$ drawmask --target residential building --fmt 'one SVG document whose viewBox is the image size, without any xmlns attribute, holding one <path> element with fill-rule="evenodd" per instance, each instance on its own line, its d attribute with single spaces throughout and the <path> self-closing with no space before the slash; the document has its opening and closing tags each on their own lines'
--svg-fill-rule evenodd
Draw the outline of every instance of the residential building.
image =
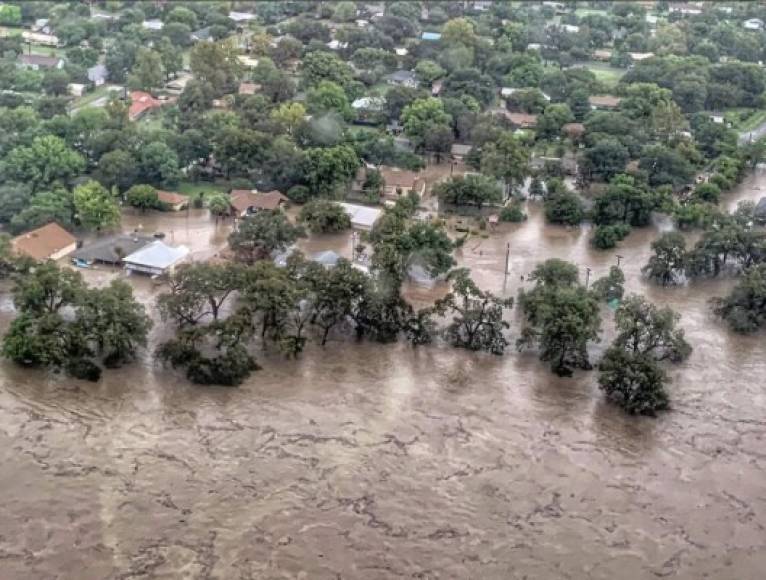
<svg viewBox="0 0 766 580">
<path fill-rule="evenodd" d="M 255 19 L 256 18 L 255 14 L 248 12 L 242 12 L 230 11 L 228 15 L 229 19 L 235 22 L 247 22 Z"/>
<path fill-rule="evenodd" d="M 377 222 L 383 215 L 383 211 L 376 208 L 354 204 L 344 203 L 339 203 L 350 217 L 353 229 L 364 231 L 371 231 Z"/>
<path fill-rule="evenodd" d="M 423 32 L 421 36 L 421 40 L 428 41 L 439 41 L 441 38 L 441 33 L 433 32 Z"/>
<path fill-rule="evenodd" d="M 72 260 L 76 265 L 87 266 L 98 263 L 113 265 L 119 265 L 125 257 L 141 249 L 154 242 L 155 238 L 148 236 L 141 236 L 136 234 L 128 235 L 122 234 L 98 239 L 76 250 L 72 255 Z"/>
<path fill-rule="evenodd" d="M 654 57 L 656 53 L 650 52 L 641 53 L 639 52 L 632 52 L 628 54 L 633 62 L 638 62 Z"/>
<path fill-rule="evenodd" d="M 142 22 L 142 27 L 145 29 L 155 31 L 160 31 L 164 28 L 164 24 L 161 20 L 157 19 L 149 19 L 151 20 L 146 20 Z"/>
<path fill-rule="evenodd" d="M 678 3 L 670 2 L 668 5 L 668 9 L 670 13 L 678 13 L 685 16 L 689 16 L 700 15 L 703 11 L 700 5 L 696 3 L 693 4 L 689 3 Z"/>
<path fill-rule="evenodd" d="M 23 54 L 18 57 L 18 67 L 34 70 L 49 69 L 61 69 L 64 65 L 63 59 L 55 56 L 48 56 L 32 54 Z"/>
<path fill-rule="evenodd" d="M 155 98 L 147 92 L 135 90 L 130 92 L 129 96 L 131 103 L 129 107 L 128 114 L 129 120 L 134 121 L 138 120 L 148 112 L 162 106 L 164 102 Z"/>
<path fill-rule="evenodd" d="M 30 27 L 32 32 L 46 34 L 51 34 L 52 30 L 49 24 L 49 19 L 45 18 L 41 18 L 35 20 L 34 24 Z"/>
<path fill-rule="evenodd" d="M 399 47 L 394 49 L 397 56 L 402 57 L 407 56 L 409 52 L 407 48 L 403 47 Z"/>
<path fill-rule="evenodd" d="M 263 210 L 275 210 L 281 208 L 289 202 L 288 198 L 280 192 L 275 190 L 264 193 L 257 192 L 256 190 L 232 190 L 230 194 L 230 204 L 234 215 L 238 217 L 245 217 Z"/>
<path fill-rule="evenodd" d="M 766 224 L 766 197 L 762 197 L 757 204 L 754 211 L 754 220 L 761 224 Z"/>
<path fill-rule="evenodd" d="M 743 27 L 748 30 L 752 30 L 757 31 L 764 29 L 764 20 L 757 18 L 754 18 L 747 20 L 743 23 Z"/>
<path fill-rule="evenodd" d="M 194 31 L 191 34 L 191 39 L 196 42 L 204 41 L 208 41 L 212 40 L 211 27 L 208 26 Z"/>
<path fill-rule="evenodd" d="M 238 94 L 243 95 L 254 95 L 262 89 L 262 85 L 256 83 L 246 82 L 241 82 L 238 89 Z"/>
<path fill-rule="evenodd" d="M 468 144 L 462 144 L 454 143 L 451 148 L 451 156 L 454 161 L 462 161 L 465 159 L 472 149 L 472 145 Z"/>
<path fill-rule="evenodd" d="M 566 32 L 571 34 L 575 34 L 579 32 L 580 31 L 580 27 L 576 25 L 564 24 L 562 26 L 561 24 L 561 29 Z"/>
<path fill-rule="evenodd" d="M 240 63 L 246 68 L 253 68 L 257 67 L 259 63 L 259 59 L 255 58 L 245 55 L 238 55 L 237 58 Z"/>
<path fill-rule="evenodd" d="M 403 195 L 414 193 L 421 197 L 425 192 L 426 181 L 420 177 L 420 173 L 387 166 L 380 166 L 378 169 L 384 182 L 383 193 L 383 197 L 387 199 L 394 200 Z"/>
<path fill-rule="evenodd" d="M 616 109 L 619 105 L 621 101 L 621 98 L 613 95 L 594 95 L 589 97 L 589 102 L 593 110 L 609 110 Z"/>
<path fill-rule="evenodd" d="M 69 83 L 67 86 L 70 95 L 77 97 L 81 97 L 85 93 L 86 85 L 79 83 Z"/>
<path fill-rule="evenodd" d="M 443 87 L 443 80 L 440 79 L 433 82 L 431 88 L 431 92 L 432 96 L 436 97 L 440 95 L 442 91 Z"/>
<path fill-rule="evenodd" d="M 610 61 L 612 57 L 613 51 L 606 49 L 598 49 L 593 51 L 592 56 L 593 59 L 599 61 Z"/>
<path fill-rule="evenodd" d="M 172 191 L 157 190 L 158 200 L 170 211 L 179 211 L 189 206 L 189 197 Z"/>
<path fill-rule="evenodd" d="M 77 239 L 56 223 L 52 222 L 44 226 L 18 236 L 11 240 L 11 248 L 17 254 L 27 256 L 39 261 L 48 260 L 57 260 L 74 251 L 77 245 Z"/>
<path fill-rule="evenodd" d="M 134 272 L 154 276 L 158 276 L 172 272 L 178 263 L 185 259 L 189 253 L 189 249 L 184 246 L 172 247 L 159 240 L 157 240 L 123 258 L 125 269 L 134 274 Z"/>
</svg>

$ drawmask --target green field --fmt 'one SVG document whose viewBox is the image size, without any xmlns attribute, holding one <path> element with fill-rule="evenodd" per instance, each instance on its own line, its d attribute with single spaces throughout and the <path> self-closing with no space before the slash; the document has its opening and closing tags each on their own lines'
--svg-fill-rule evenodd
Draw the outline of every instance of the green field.
<svg viewBox="0 0 766 580">
<path fill-rule="evenodd" d="M 604 63 L 593 62 L 589 62 L 582 65 L 585 68 L 594 73 L 598 80 L 610 85 L 617 84 L 622 77 L 627 72 L 626 69 L 616 68 Z"/>
<path fill-rule="evenodd" d="M 741 108 L 725 110 L 724 115 L 726 120 L 732 123 L 732 128 L 739 131 L 751 131 L 766 121 L 766 110 Z"/>
</svg>

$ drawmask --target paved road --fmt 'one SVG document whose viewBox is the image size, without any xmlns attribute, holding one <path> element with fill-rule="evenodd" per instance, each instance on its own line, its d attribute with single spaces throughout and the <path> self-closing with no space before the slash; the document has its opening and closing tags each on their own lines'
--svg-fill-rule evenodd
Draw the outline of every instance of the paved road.
<svg viewBox="0 0 766 580">
<path fill-rule="evenodd" d="M 739 144 L 741 145 L 747 143 L 752 140 L 757 140 L 766 137 L 766 121 L 751 131 L 745 131 L 740 133 L 739 138 Z"/>
</svg>

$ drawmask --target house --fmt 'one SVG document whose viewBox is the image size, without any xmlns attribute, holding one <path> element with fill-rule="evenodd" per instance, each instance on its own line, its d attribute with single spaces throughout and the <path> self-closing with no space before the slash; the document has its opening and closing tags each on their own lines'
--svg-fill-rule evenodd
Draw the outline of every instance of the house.
<svg viewBox="0 0 766 580">
<path fill-rule="evenodd" d="M 415 193 L 421 198 L 425 191 L 425 180 L 421 178 L 420 173 L 387 166 L 380 166 L 379 171 L 384 182 L 383 193 L 383 197 L 392 200 L 396 200 L 399 196 Z"/>
<path fill-rule="evenodd" d="M 164 24 L 161 20 L 157 19 L 151 19 L 149 20 L 144 20 L 142 23 L 142 28 L 149 30 L 156 31 L 160 31 L 164 28 Z"/>
<path fill-rule="evenodd" d="M 542 1 L 542 6 L 553 8 L 556 14 L 567 14 L 567 6 L 563 2 L 549 1 Z"/>
<path fill-rule="evenodd" d="M 61 69 L 64 65 L 63 59 L 55 56 L 49 56 L 30 54 L 23 54 L 19 56 L 18 63 L 19 67 L 33 70 L 50 69 Z"/>
<path fill-rule="evenodd" d="M 368 96 L 366 97 L 361 97 L 353 101 L 351 105 L 353 109 L 359 112 L 365 111 L 370 112 L 378 112 L 382 111 L 385 105 L 385 101 L 384 97 Z"/>
<path fill-rule="evenodd" d="M 25 29 L 21 34 L 23 41 L 28 43 L 41 45 L 55 47 L 60 46 L 60 42 L 57 36 L 53 35 L 34 32 Z"/>
<path fill-rule="evenodd" d="M 240 63 L 246 68 L 253 68 L 257 67 L 259 63 L 259 59 L 255 58 L 245 55 L 238 55 L 237 58 Z"/>
<path fill-rule="evenodd" d="M 579 32 L 580 31 L 580 27 L 576 25 L 564 24 L 562 26 L 561 24 L 561 29 L 566 32 L 571 34 L 575 34 Z"/>
<path fill-rule="evenodd" d="M 500 91 L 501 97 L 506 98 L 510 97 L 518 92 L 523 92 L 533 90 L 539 90 L 532 88 L 522 88 L 502 87 Z M 547 102 L 551 102 L 551 97 L 544 92 L 540 91 L 543 97 Z"/>
<path fill-rule="evenodd" d="M 243 95 L 254 95 L 262 89 L 262 85 L 255 83 L 247 82 L 243 82 L 239 84 L 238 94 Z"/>
<path fill-rule="evenodd" d="M 389 85 L 395 85 L 416 88 L 418 85 L 418 81 L 416 75 L 411 71 L 404 70 L 400 69 L 384 77 Z"/>
<path fill-rule="evenodd" d="M 155 238 L 149 236 L 129 235 L 122 234 L 99 239 L 76 250 L 72 256 L 72 261 L 79 265 L 90 265 L 98 263 L 113 265 L 119 265 L 125 257 L 141 249 L 154 242 Z"/>
<path fill-rule="evenodd" d="M 619 105 L 621 101 L 621 98 L 613 95 L 593 95 L 589 97 L 589 102 L 593 110 L 609 110 L 616 109 Z"/>
<path fill-rule="evenodd" d="M 612 51 L 607 49 L 598 49 L 593 51 L 592 56 L 593 59 L 599 61 L 610 61 L 612 57 Z"/>
<path fill-rule="evenodd" d="M 766 224 L 766 197 L 762 197 L 757 204 L 754 210 L 753 216 L 755 221 L 761 224 Z"/>
<path fill-rule="evenodd" d="M 451 148 L 451 156 L 454 161 L 463 161 L 472 149 L 472 145 L 468 144 L 462 144 L 454 143 Z"/>
<path fill-rule="evenodd" d="M 743 23 L 743 27 L 748 30 L 754 30 L 756 31 L 763 30 L 764 26 L 764 21 L 758 18 L 754 18 L 747 20 Z"/>
<path fill-rule="evenodd" d="M 108 77 L 108 70 L 104 64 L 98 64 L 94 66 L 87 69 L 87 79 L 97 87 L 103 85 L 106 81 Z"/>
<path fill-rule="evenodd" d="M 584 124 L 575 122 L 570 122 L 572 123 L 567 123 L 562 126 L 562 132 L 568 137 L 574 141 L 579 140 L 584 134 L 586 130 Z"/>
<path fill-rule="evenodd" d="M 725 122 L 724 113 L 720 112 L 709 112 L 708 116 L 714 123 L 718 124 L 722 124 Z"/>
<path fill-rule="evenodd" d="M 421 36 L 421 40 L 426 41 L 439 41 L 441 38 L 441 33 L 433 32 L 423 32 Z"/>
<path fill-rule="evenodd" d="M 365 28 L 369 26 L 369 21 L 365 19 L 356 19 L 355 22 L 356 26 L 360 28 Z"/>
<path fill-rule="evenodd" d="M 440 79 L 433 82 L 431 88 L 431 92 L 432 96 L 436 97 L 440 95 L 443 87 L 443 80 Z"/>
<path fill-rule="evenodd" d="M 408 54 L 408 49 L 404 47 L 399 47 L 394 49 L 397 56 L 402 57 L 407 56 Z"/>
<path fill-rule="evenodd" d="M 515 112 L 510 112 L 503 108 L 496 108 L 489 111 L 490 114 L 500 116 L 507 120 L 514 127 L 518 129 L 524 129 L 536 127 L 538 115 L 523 113 Z"/>
<path fill-rule="evenodd" d="M 191 39 L 196 42 L 204 41 L 208 41 L 212 40 L 211 27 L 209 26 L 193 31 L 191 34 Z"/>
<path fill-rule="evenodd" d="M 229 199 L 233 214 L 238 217 L 245 217 L 263 210 L 276 210 L 287 204 L 289 199 L 280 192 L 275 190 L 264 193 L 260 193 L 255 190 L 232 190 Z"/>
<path fill-rule="evenodd" d="M 70 95 L 80 97 L 84 94 L 86 86 L 85 84 L 77 83 L 69 83 L 67 86 Z"/>
<path fill-rule="evenodd" d="M 310 260 L 319 264 L 328 269 L 335 267 L 342 256 L 331 250 L 324 250 L 326 251 L 321 251 L 314 254 L 310 257 Z"/>
<path fill-rule="evenodd" d="M 157 276 L 172 272 L 176 265 L 189 255 L 189 248 L 184 246 L 172 247 L 159 240 L 157 240 L 126 256 L 123 261 L 126 270 L 131 273 L 135 272 L 153 276 Z"/>
<path fill-rule="evenodd" d="M 647 13 L 645 17 L 646 22 L 651 25 L 656 25 L 658 21 L 658 17 L 655 15 Z"/>
<path fill-rule="evenodd" d="M 652 52 L 647 52 L 643 53 L 639 52 L 630 52 L 629 55 L 633 62 L 639 62 L 653 57 L 656 55 Z"/>
<path fill-rule="evenodd" d="M 11 240 L 11 247 L 15 254 L 27 256 L 39 261 L 60 259 L 75 250 L 77 246 L 77 239 L 56 223 L 53 222 L 39 228 L 18 236 Z"/>
<path fill-rule="evenodd" d="M 235 22 L 247 22 L 255 19 L 256 18 L 255 14 L 248 12 L 242 12 L 230 11 L 228 15 L 229 19 Z"/>
<path fill-rule="evenodd" d="M 129 96 L 131 103 L 129 107 L 128 114 L 129 120 L 136 121 L 148 112 L 162 106 L 164 102 L 155 98 L 149 93 L 142 91 L 134 90 L 129 93 Z"/>
<path fill-rule="evenodd" d="M 170 211 L 179 211 L 189 206 L 189 197 L 178 193 L 161 190 L 157 190 L 158 200 Z"/>
<path fill-rule="evenodd" d="M 377 222 L 383 216 L 383 211 L 376 208 L 346 203 L 340 203 L 346 213 L 350 217 L 353 229 L 364 231 L 371 231 Z"/>
</svg>

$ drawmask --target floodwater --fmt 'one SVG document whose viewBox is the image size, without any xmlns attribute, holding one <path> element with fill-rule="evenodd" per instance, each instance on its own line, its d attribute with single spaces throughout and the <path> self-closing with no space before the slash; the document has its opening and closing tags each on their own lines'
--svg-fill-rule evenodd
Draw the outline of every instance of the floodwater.
<svg viewBox="0 0 766 580">
<path fill-rule="evenodd" d="M 616 252 L 597 252 L 588 247 L 586 230 L 545 227 L 539 207 L 531 203 L 526 224 L 505 225 L 485 239 L 471 238 L 459 256 L 484 288 L 513 295 L 537 262 L 553 256 L 574 261 L 597 278 L 621 255 L 630 290 L 678 309 L 694 352 L 687 362 L 671 369 L 673 410 L 655 419 L 628 417 L 601 399 L 593 372 L 557 379 L 530 352 L 496 357 L 436 346 L 414 350 L 406 345 L 359 344 L 336 337 L 324 350 L 314 346 L 295 362 L 267 353 L 259 357 L 264 368 L 238 389 L 196 387 L 145 359 L 90 384 L 0 364 L 0 576 L 3 580 L 176 579 L 577 579 L 632 580 L 658 578 L 746 580 L 763 578 L 766 561 L 766 352 L 764 336 L 734 337 L 708 312 L 708 298 L 725 293 L 733 282 L 723 279 L 669 290 L 648 285 L 639 278 L 651 242 L 668 223 L 634 232 Z M 202 213 L 181 217 L 172 235 L 202 252 L 209 240 L 225 239 L 225 231 L 204 226 Z M 757 199 L 766 185 L 766 173 L 759 171 L 726 200 Z M 159 291 L 143 280 L 137 294 L 147 300 Z M 328 237 L 324 247 L 347 248 L 345 237 Z M 0 310 L 4 327 L 12 315 L 7 299 Z M 504 259 L 510 242 L 510 275 L 504 280 Z M 519 334 L 514 312 L 511 341 Z M 605 336 L 613 332 L 605 311 Z M 107 274 L 87 271 L 94 281 Z M 603 344 L 592 349 L 595 360 Z"/>
</svg>

